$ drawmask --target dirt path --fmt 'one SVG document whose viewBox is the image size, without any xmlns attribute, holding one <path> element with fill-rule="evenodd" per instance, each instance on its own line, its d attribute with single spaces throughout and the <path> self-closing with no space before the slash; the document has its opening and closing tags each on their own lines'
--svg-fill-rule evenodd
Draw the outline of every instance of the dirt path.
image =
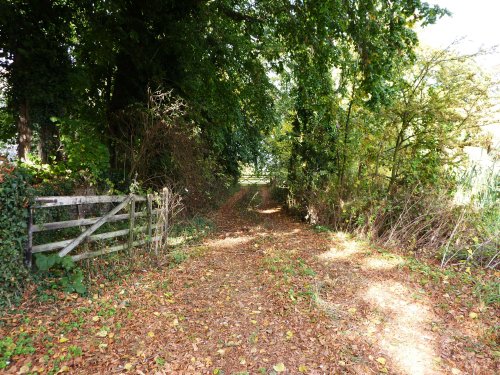
<svg viewBox="0 0 500 375">
<path fill-rule="evenodd" d="M 343 374 L 494 374 L 500 370 L 492 355 L 492 346 L 485 346 L 485 336 L 498 311 L 484 307 L 470 306 L 468 311 L 455 311 L 464 307 L 444 289 L 427 288 L 403 266 L 404 259 L 372 248 L 341 233 L 319 233 L 285 215 L 270 199 L 267 189 L 257 191 L 247 188 L 234 195 L 214 217 L 219 231 L 201 245 L 190 250 L 190 258 L 178 267 L 139 274 L 105 288 L 105 292 L 90 299 L 66 299 L 65 310 L 47 305 L 39 312 L 40 320 L 32 319 L 25 323 L 20 315 L 1 329 L 21 330 L 35 337 L 36 353 L 19 355 L 6 373 L 58 371 L 87 374 L 135 373 L 140 374 L 269 374 L 274 373 Z M 469 311 L 476 311 L 479 318 L 469 319 Z"/>
</svg>

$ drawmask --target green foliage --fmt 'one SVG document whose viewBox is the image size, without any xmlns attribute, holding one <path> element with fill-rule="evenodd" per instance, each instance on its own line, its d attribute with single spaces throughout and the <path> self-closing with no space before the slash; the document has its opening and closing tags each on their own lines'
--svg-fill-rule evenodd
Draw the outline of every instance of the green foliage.
<svg viewBox="0 0 500 375">
<path fill-rule="evenodd" d="M 0 369 L 4 369 L 8 366 L 10 362 L 10 358 L 15 355 L 30 354 L 34 353 L 35 349 L 32 344 L 32 338 L 25 333 L 21 333 L 15 338 L 8 336 L 0 339 Z"/>
<path fill-rule="evenodd" d="M 181 249 L 176 249 L 169 253 L 169 258 L 170 258 L 172 262 L 172 266 L 178 265 L 186 261 L 189 257 L 189 255 L 185 250 Z"/>
<path fill-rule="evenodd" d="M 27 226 L 28 212 L 27 208 L 30 202 L 32 195 L 32 191 L 28 184 L 30 178 L 23 169 L 7 164 L 0 164 L 0 258 L 4 260 L 0 266 L 0 307 L 9 306 L 19 301 L 25 284 L 29 277 L 23 261 L 23 257 L 27 236 Z"/>
<path fill-rule="evenodd" d="M 74 262 L 70 256 L 60 257 L 57 253 L 46 255 L 41 253 L 36 255 L 36 259 L 35 263 L 38 269 L 42 274 L 45 283 L 49 283 L 51 288 L 60 288 L 67 293 L 71 293 L 75 292 L 79 294 L 85 294 L 87 289 L 83 282 L 84 280 L 83 272 L 80 268 L 76 266 Z"/>
<path fill-rule="evenodd" d="M 195 216 L 188 220 L 174 224 L 171 229 L 169 235 L 173 240 L 178 239 L 177 241 L 183 244 L 196 242 L 205 237 L 209 234 L 215 230 L 215 226 L 213 222 L 209 219 L 205 217 L 199 216 Z"/>
<path fill-rule="evenodd" d="M 102 141 L 103 138 L 95 135 L 100 133 L 98 128 L 83 120 L 73 119 L 63 119 L 52 118 L 51 121 L 55 122 L 59 129 L 61 144 L 64 150 L 65 157 L 63 162 L 58 164 L 60 169 L 65 169 L 72 179 L 84 178 L 95 184 L 95 183 L 105 177 L 109 167 L 109 152 L 106 145 Z"/>
<path fill-rule="evenodd" d="M 491 80 L 474 65 L 470 57 L 459 56 L 449 51 L 419 51 L 411 60 L 401 59 L 390 63 L 395 69 L 385 71 L 385 81 L 367 88 L 362 56 L 349 49 L 338 55 L 341 70 L 333 70 L 333 80 L 321 79 L 322 71 L 316 72 L 319 65 L 314 62 L 303 78 L 300 69 L 293 78 L 291 94 L 295 101 L 284 98 L 282 102 L 289 115 L 283 118 L 281 127 L 273 131 L 267 143 L 268 149 L 275 155 L 270 164 L 278 186 L 286 186 L 288 193 L 286 204 L 314 224 L 325 224 L 340 230 L 357 231 L 387 245 L 402 245 L 410 249 L 438 252 L 443 247 L 455 249 L 445 255 L 484 265 L 496 255 L 498 226 L 497 204 L 468 203 L 466 218 L 457 229 L 460 235 L 451 235 L 462 213 L 452 198 L 460 184 L 458 172 L 467 167 L 464 147 L 481 144 L 479 130 L 492 104 L 488 96 L 493 86 Z M 491 187 L 477 194 L 485 197 L 484 201 L 495 202 L 494 194 L 484 194 L 496 189 Z M 322 91 L 314 86 L 318 82 L 309 82 L 310 74 L 327 85 Z M 384 98 L 373 91 L 385 89 Z M 318 98 L 318 92 L 324 92 L 325 97 Z M 291 78 L 284 76 L 281 81 L 286 82 Z M 497 186 L 491 180 L 487 186 Z"/>
</svg>

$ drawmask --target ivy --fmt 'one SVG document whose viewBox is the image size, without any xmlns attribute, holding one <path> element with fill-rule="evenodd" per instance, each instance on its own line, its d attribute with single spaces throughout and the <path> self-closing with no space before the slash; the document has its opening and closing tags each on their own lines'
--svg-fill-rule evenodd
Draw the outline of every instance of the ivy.
<svg viewBox="0 0 500 375">
<path fill-rule="evenodd" d="M 29 275 L 23 261 L 23 255 L 27 237 L 27 208 L 32 196 L 32 190 L 28 184 L 29 176 L 25 171 L 8 164 L 0 165 L 0 259 L 2 259 L 0 266 L 0 307 L 10 306 L 19 300 L 23 291 L 23 287 Z"/>
</svg>

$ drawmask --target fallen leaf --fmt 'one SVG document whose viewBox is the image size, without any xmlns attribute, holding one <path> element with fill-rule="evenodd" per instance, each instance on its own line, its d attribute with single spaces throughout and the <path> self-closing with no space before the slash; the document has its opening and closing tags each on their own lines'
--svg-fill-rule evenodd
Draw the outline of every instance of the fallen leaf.
<svg viewBox="0 0 500 375">
<path fill-rule="evenodd" d="M 476 319 L 478 318 L 478 314 L 474 312 L 470 312 L 469 314 L 469 318 L 472 319 Z"/>
<path fill-rule="evenodd" d="M 95 322 L 99 321 L 100 319 L 100 317 L 98 316 L 94 316 L 93 318 L 92 316 L 92 321 Z"/>
<path fill-rule="evenodd" d="M 30 367 L 27 365 L 23 365 L 19 370 L 17 373 L 18 374 L 26 374 L 30 372 Z"/>
<path fill-rule="evenodd" d="M 286 335 L 287 340 L 290 340 L 293 336 L 294 335 L 292 331 L 288 331 L 287 330 Z"/>
<path fill-rule="evenodd" d="M 107 331 L 103 329 L 103 330 L 98 331 L 96 334 L 97 337 L 99 337 L 103 338 L 107 336 L 108 334 L 108 332 Z"/>
<path fill-rule="evenodd" d="M 124 365 L 124 369 L 128 371 L 130 371 L 132 369 L 133 365 L 131 363 L 127 363 Z"/>
<path fill-rule="evenodd" d="M 461 374 L 461 371 L 460 370 L 456 368 L 452 368 L 451 372 L 452 372 L 453 375 L 457 375 Z"/>
<path fill-rule="evenodd" d="M 283 364 L 285 363 L 279 363 L 273 366 L 274 371 L 279 372 L 277 373 L 281 372 L 284 372 L 286 369 L 285 365 Z"/>
<path fill-rule="evenodd" d="M 301 365 L 298 367 L 298 371 L 302 373 L 306 373 L 307 371 L 307 367 L 305 365 Z"/>
<path fill-rule="evenodd" d="M 60 337 L 59 342 L 60 343 L 64 343 L 68 341 L 69 341 L 69 339 L 65 337 Z"/>
<path fill-rule="evenodd" d="M 353 307 L 351 308 L 349 308 L 348 311 L 350 314 L 353 314 L 357 312 L 357 309 Z"/>
<path fill-rule="evenodd" d="M 69 372 L 70 370 L 70 368 L 68 366 L 64 365 L 63 365 L 57 373 L 58 374 L 66 372 Z"/>
<path fill-rule="evenodd" d="M 386 359 L 382 357 L 379 357 L 375 360 L 382 365 L 385 365 L 386 363 Z"/>
<path fill-rule="evenodd" d="M 147 334 L 148 337 L 153 338 L 155 336 L 154 332 L 151 331 L 150 330 Z"/>
</svg>

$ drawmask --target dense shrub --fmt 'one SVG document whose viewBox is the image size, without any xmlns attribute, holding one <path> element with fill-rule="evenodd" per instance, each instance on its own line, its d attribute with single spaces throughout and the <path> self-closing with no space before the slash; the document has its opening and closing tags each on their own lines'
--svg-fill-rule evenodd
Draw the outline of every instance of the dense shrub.
<svg viewBox="0 0 500 375">
<path fill-rule="evenodd" d="M 31 189 L 28 184 L 28 175 L 21 169 L 8 164 L 0 164 L 0 259 L 2 260 L 0 266 L 0 307 L 8 306 L 18 301 L 22 293 L 25 282 L 29 275 L 23 261 L 23 257 L 24 249 L 27 237 L 27 221 L 28 213 L 27 208 L 32 194 Z"/>
</svg>

